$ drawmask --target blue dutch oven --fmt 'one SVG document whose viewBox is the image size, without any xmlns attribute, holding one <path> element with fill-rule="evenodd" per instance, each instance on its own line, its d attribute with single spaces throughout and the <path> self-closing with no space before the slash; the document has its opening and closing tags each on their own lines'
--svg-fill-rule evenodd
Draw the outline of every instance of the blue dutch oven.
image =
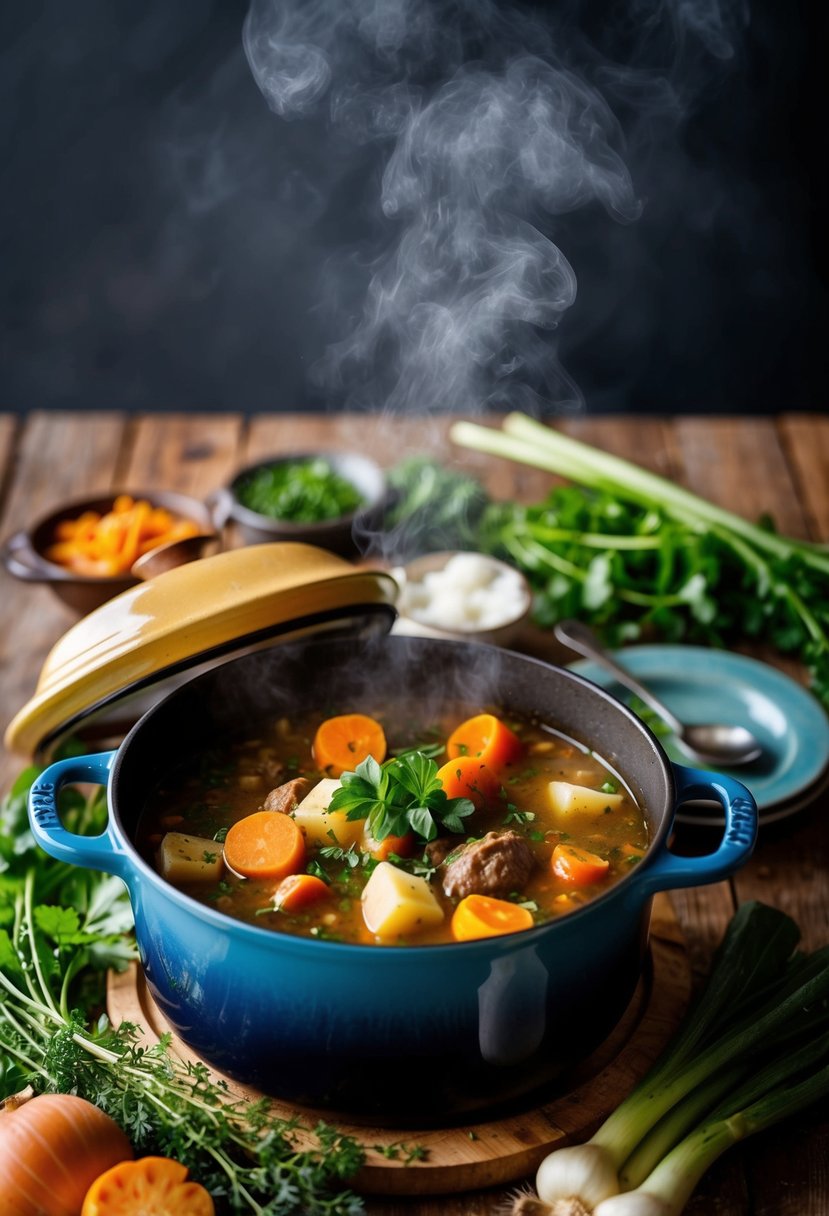
<svg viewBox="0 0 829 1216">
<path fill-rule="evenodd" d="M 45 770 L 31 791 L 30 814 L 36 840 L 55 858 L 118 875 L 129 889 L 140 956 L 151 995 L 182 1041 L 222 1072 L 285 1100 L 344 1111 L 389 1123 L 443 1119 L 486 1108 L 541 1090 L 605 1039 L 632 999 L 646 956 L 651 901 L 655 892 L 722 881 L 750 856 L 757 830 L 756 802 L 733 778 L 671 764 L 652 732 L 613 696 L 579 676 L 531 657 L 476 644 L 386 636 L 366 639 L 293 642 L 236 658 L 191 679 L 146 713 L 115 751 L 58 761 Z M 629 875 L 591 902 L 559 919 L 507 937 L 435 946 L 373 947 L 294 937 L 235 920 L 168 885 L 135 846 L 137 822 L 161 780 L 185 758 L 263 718 L 339 705 L 357 710 L 402 699 L 425 717 L 442 703 L 475 711 L 488 704 L 537 718 L 589 746 L 625 779 L 646 814 L 651 842 L 646 857 Z M 669 846 L 675 811 L 685 802 L 703 799 L 721 804 L 726 826 L 716 851 L 700 858 L 674 855 Z M 60 789 L 73 781 L 106 784 L 110 817 L 104 833 L 92 839 L 63 829 L 56 809 Z"/>
</svg>

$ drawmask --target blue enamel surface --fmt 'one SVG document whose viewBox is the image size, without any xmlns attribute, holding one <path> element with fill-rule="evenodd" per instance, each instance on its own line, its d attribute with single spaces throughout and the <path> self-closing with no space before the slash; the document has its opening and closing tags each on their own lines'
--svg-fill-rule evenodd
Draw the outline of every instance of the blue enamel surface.
<svg viewBox="0 0 829 1216">
<path fill-rule="evenodd" d="M 646 945 L 650 898 L 656 890 L 719 880 L 748 857 L 756 831 L 756 809 L 747 790 L 731 779 L 676 767 L 677 799 L 702 794 L 720 801 L 729 824 L 717 852 L 701 858 L 675 858 L 660 843 L 628 877 L 581 910 L 527 932 L 476 942 L 427 947 L 366 947 L 292 937 L 233 920 L 172 888 L 139 857 L 122 833 L 112 773 L 114 752 L 58 762 L 44 772 L 31 791 L 30 816 L 37 839 L 52 856 L 120 874 L 129 886 L 136 922 L 136 934 L 149 988 L 170 1024 L 196 1052 L 227 1073 L 289 1100 L 369 1114 L 379 1120 L 436 1120 L 504 1102 L 539 1089 L 604 1039 L 624 1012 L 638 981 Z M 110 823 L 102 836 L 87 838 L 68 833 L 57 817 L 57 798 L 62 784 L 72 781 L 109 782 Z"/>
</svg>

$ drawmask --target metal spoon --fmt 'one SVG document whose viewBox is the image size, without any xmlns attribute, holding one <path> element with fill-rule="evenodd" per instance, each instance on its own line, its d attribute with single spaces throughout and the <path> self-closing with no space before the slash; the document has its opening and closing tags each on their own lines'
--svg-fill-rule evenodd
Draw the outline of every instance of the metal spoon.
<svg viewBox="0 0 829 1216">
<path fill-rule="evenodd" d="M 562 643 L 592 659 L 609 672 L 624 686 L 634 693 L 664 720 L 676 737 L 677 743 L 689 757 L 702 763 L 729 768 L 750 763 L 761 755 L 762 747 L 753 734 L 743 726 L 720 724 L 684 724 L 644 685 L 629 671 L 619 664 L 604 648 L 592 630 L 581 622 L 568 619 L 555 625 L 555 634 Z"/>
</svg>

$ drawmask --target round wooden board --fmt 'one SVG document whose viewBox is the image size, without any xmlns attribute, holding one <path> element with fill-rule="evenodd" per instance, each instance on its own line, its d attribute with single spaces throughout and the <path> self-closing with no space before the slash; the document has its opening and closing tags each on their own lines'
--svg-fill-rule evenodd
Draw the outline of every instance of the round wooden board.
<svg viewBox="0 0 829 1216">
<path fill-rule="evenodd" d="M 365 1164 L 353 1181 L 354 1188 L 367 1194 L 406 1195 L 449 1194 L 510 1183 L 531 1174 L 553 1146 L 587 1138 L 644 1074 L 675 1031 L 688 1005 L 691 983 L 690 967 L 682 935 L 667 895 L 654 899 L 648 965 L 628 1010 L 608 1040 L 570 1074 L 565 1087 L 521 1110 L 490 1120 L 433 1129 L 364 1126 L 330 1111 L 311 1110 L 271 1099 L 275 1115 L 288 1119 L 298 1116 L 309 1130 L 320 1118 L 356 1140 L 365 1149 Z M 108 1011 L 114 1025 L 126 1020 L 142 1028 L 144 1042 L 154 1042 L 171 1029 L 152 1000 L 139 968 L 133 964 L 126 972 L 109 974 Z M 230 1097 L 257 1100 L 263 1095 L 226 1077 Z M 185 1060 L 198 1058 L 173 1035 L 173 1050 Z M 418 1145 L 426 1151 L 422 1160 L 407 1161 L 407 1147 Z M 316 1143 L 310 1131 L 297 1128 L 297 1145 Z"/>
</svg>

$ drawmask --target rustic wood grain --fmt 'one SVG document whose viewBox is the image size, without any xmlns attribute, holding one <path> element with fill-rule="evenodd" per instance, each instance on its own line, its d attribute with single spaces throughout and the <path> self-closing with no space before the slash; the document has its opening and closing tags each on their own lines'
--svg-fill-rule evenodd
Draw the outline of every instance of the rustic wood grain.
<svg viewBox="0 0 829 1216">
<path fill-rule="evenodd" d="M 795 485 L 793 474 L 779 441 L 774 419 L 768 418 L 701 418 L 685 417 L 675 419 L 673 431 L 682 466 L 676 471 L 685 485 L 703 497 L 731 510 L 754 523 L 766 512 L 773 515 L 777 528 L 781 533 L 804 538 L 807 534 L 806 518 Z"/>
<path fill-rule="evenodd" d="M 201 499 L 223 485 L 231 476 L 239 462 L 244 426 L 239 416 L 215 414 L 154 414 L 139 416 L 131 423 L 129 435 L 129 453 L 123 469 L 124 484 L 146 489 L 174 489 Z"/>
<path fill-rule="evenodd" d="M 111 489 L 121 450 L 124 427 L 123 416 L 113 413 L 38 412 L 29 416 L 18 444 L 12 479 L 3 505 L 2 536 L 28 526 L 66 499 L 77 498 Z M 0 730 L 4 730 L 12 715 L 32 696 L 42 662 L 54 642 L 77 618 L 46 586 L 18 582 L 2 569 L 0 577 L 4 629 L 0 630 L 0 677 L 4 693 L 0 713 Z M 22 766 L 23 758 L 11 756 L 5 750 L 0 753 L 0 780 L 4 788 Z"/>
<path fill-rule="evenodd" d="M 237 415 L 149 415 L 127 423 L 116 413 L 49 412 L 19 420 L 0 414 L 0 465 L 4 478 L 0 501 L 0 530 L 4 536 L 49 510 L 59 500 L 127 483 L 168 486 L 201 496 L 226 480 L 239 463 L 273 452 L 330 446 L 365 451 L 387 468 L 407 454 L 425 453 L 481 476 L 493 496 L 534 502 L 556 482 L 550 475 L 451 447 L 446 436 L 451 419 L 394 421 L 369 415 L 262 415 L 245 424 Z M 829 415 L 788 415 L 777 418 L 582 418 L 557 421 L 562 430 L 649 467 L 752 520 L 767 510 L 783 532 L 829 541 Z M 793 912 L 803 927 L 806 946 L 829 941 L 829 905 L 826 815 L 826 796 L 806 811 L 763 830 L 755 857 L 733 883 L 671 893 L 696 975 L 704 971 L 736 900 L 757 897 Z M 829 1127 L 823 1110 L 813 1111 L 732 1151 L 709 1172 L 688 1206 L 691 1216 L 829 1216 Z M 0 678 L 3 682 L 2 726 L 31 693 L 44 655 L 74 618 L 45 588 L 19 584 L 0 571 Z M 505 1203 L 508 1187 L 433 1200 L 370 1200 L 371 1216 L 491 1216 Z M 805 680 L 799 665 L 762 648 L 742 647 Z M 6 787 L 21 761 L 0 753 L 0 782 Z"/>
<path fill-rule="evenodd" d="M 812 540 L 829 541 L 829 415 L 792 415 L 781 418 L 778 423 L 782 446 L 786 452 L 797 488 L 798 498 L 809 526 L 809 534 Z"/>
</svg>

